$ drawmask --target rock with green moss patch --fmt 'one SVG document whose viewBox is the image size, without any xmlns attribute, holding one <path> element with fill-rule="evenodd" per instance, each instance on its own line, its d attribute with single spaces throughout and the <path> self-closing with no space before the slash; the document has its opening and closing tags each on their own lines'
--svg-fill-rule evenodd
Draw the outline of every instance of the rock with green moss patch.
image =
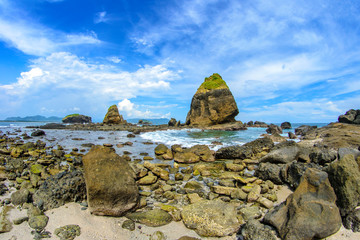
<svg viewBox="0 0 360 240">
<path fill-rule="evenodd" d="M 91 123 L 92 121 L 91 117 L 79 114 L 71 114 L 69 115 L 68 115 L 62 119 L 62 122 L 67 123 Z"/>
<path fill-rule="evenodd" d="M 235 122 L 235 117 L 239 112 L 234 98 L 226 83 L 219 74 L 215 73 L 213 75 L 205 79 L 205 80 L 200 86 L 195 94 L 192 99 L 190 110 L 187 116 L 186 123 L 188 125 L 203 126 L 207 126 L 231 122 Z"/>
<path fill-rule="evenodd" d="M 126 217 L 136 222 L 143 224 L 147 225 L 145 226 L 156 227 L 166 225 L 172 221 L 172 217 L 170 214 L 163 210 L 159 209 L 153 209 L 153 210 L 142 212 L 127 213 Z"/>
<path fill-rule="evenodd" d="M 81 232 L 80 226 L 76 225 L 65 225 L 67 226 L 60 227 L 55 230 L 54 234 L 60 238 L 60 240 L 73 240 L 76 236 L 80 236 Z"/>
<path fill-rule="evenodd" d="M 116 105 L 111 105 L 113 106 L 110 106 L 107 113 L 104 118 L 103 123 L 106 124 L 126 124 L 126 122 L 123 118 L 122 115 L 119 114 L 119 111 Z"/>
</svg>

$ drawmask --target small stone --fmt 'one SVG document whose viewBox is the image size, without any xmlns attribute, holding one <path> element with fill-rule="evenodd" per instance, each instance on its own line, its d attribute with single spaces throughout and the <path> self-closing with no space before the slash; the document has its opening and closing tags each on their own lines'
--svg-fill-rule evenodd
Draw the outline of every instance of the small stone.
<svg viewBox="0 0 360 240">
<path fill-rule="evenodd" d="M 196 193 L 190 193 L 192 194 L 188 194 L 187 196 L 191 204 L 198 202 L 202 200 L 204 200 Z"/>
<path fill-rule="evenodd" d="M 261 191 L 261 187 L 259 185 L 255 185 L 248 195 L 247 201 L 250 202 L 255 202 L 260 196 Z"/>
<path fill-rule="evenodd" d="M 67 225 L 56 229 L 54 233 L 54 234 L 60 238 L 60 240 L 73 240 L 76 236 L 80 236 L 81 232 L 80 226 L 78 225 Z"/>
<path fill-rule="evenodd" d="M 166 240 L 166 238 L 164 234 L 164 233 L 161 232 L 161 231 L 157 231 L 155 232 L 150 236 L 149 240 Z"/>
<path fill-rule="evenodd" d="M 268 209 L 272 208 L 274 205 L 274 203 L 268 199 L 263 197 L 260 197 L 257 201 L 263 206 Z"/>
<path fill-rule="evenodd" d="M 37 231 L 42 231 L 46 226 L 48 222 L 49 218 L 47 216 L 43 215 L 37 215 L 39 216 L 34 216 L 29 218 L 28 222 L 29 226 Z"/>
<path fill-rule="evenodd" d="M 27 221 L 28 221 L 29 218 L 26 216 L 25 217 L 21 217 L 13 220 L 13 222 L 15 225 L 19 225 L 24 222 Z"/>
<path fill-rule="evenodd" d="M 125 220 L 122 225 L 122 228 L 126 229 L 130 231 L 134 231 L 135 229 L 135 222 L 129 219 L 127 220 Z"/>
</svg>

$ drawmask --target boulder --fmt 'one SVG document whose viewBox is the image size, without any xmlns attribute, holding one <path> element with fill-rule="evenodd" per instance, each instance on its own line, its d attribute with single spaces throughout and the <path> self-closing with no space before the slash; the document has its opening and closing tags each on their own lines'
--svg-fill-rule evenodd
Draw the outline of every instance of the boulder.
<svg viewBox="0 0 360 240">
<path fill-rule="evenodd" d="M 281 123 L 280 127 L 283 129 L 291 129 L 292 127 L 290 122 L 284 122 L 282 123 Z"/>
<path fill-rule="evenodd" d="M 272 150 L 272 151 L 260 159 L 260 162 L 281 163 L 289 163 L 293 161 L 298 159 L 300 153 L 300 149 L 299 147 L 295 145 L 296 146 L 287 146 L 277 149 Z"/>
<path fill-rule="evenodd" d="M 11 196 L 11 202 L 15 205 L 20 205 L 24 203 L 28 202 L 30 195 L 30 193 L 28 189 L 24 188 L 14 192 Z"/>
<path fill-rule="evenodd" d="M 38 190 L 34 193 L 33 198 L 34 203 L 45 210 L 56 208 L 61 206 L 68 202 L 80 201 L 79 202 L 84 200 L 86 196 L 86 190 L 85 181 L 83 175 L 81 171 L 76 170 L 71 172 L 62 172 L 48 178 L 39 186 Z"/>
<path fill-rule="evenodd" d="M 45 134 L 46 133 L 42 130 L 37 130 L 33 132 L 32 131 L 31 136 L 44 136 Z"/>
<path fill-rule="evenodd" d="M 349 154 L 346 155 L 338 161 L 332 162 L 327 170 L 331 184 L 335 191 L 337 198 L 337 204 L 340 209 L 342 217 L 353 211 L 356 207 L 360 205 L 360 174 L 359 167 L 355 160 L 353 155 Z"/>
<path fill-rule="evenodd" d="M 263 180 L 270 180 L 274 183 L 279 185 L 283 184 L 283 181 L 281 177 L 281 172 L 282 166 L 281 164 L 265 163 L 260 163 L 258 168 L 255 171 L 255 176 L 256 176 Z"/>
<path fill-rule="evenodd" d="M 278 126 L 274 124 L 270 124 L 266 130 L 267 133 L 270 134 L 281 134 L 283 133 L 282 128 L 281 128 Z"/>
<path fill-rule="evenodd" d="M 126 122 L 123 118 L 121 114 L 120 116 L 118 109 L 116 105 L 111 105 L 113 106 L 110 106 L 107 113 L 104 118 L 103 123 L 106 124 L 126 124 Z"/>
<path fill-rule="evenodd" d="M 62 122 L 65 123 L 91 123 L 92 121 L 91 117 L 79 114 L 70 114 L 72 115 L 68 115 L 62 119 Z"/>
<path fill-rule="evenodd" d="M 250 158 L 255 155 L 263 151 L 264 147 L 265 148 L 271 149 L 274 145 L 273 141 L 271 139 L 267 138 L 260 138 L 253 141 L 240 146 L 241 145 L 221 148 L 216 152 L 215 158 L 218 159 L 245 159 Z"/>
<path fill-rule="evenodd" d="M 344 115 L 340 115 L 338 118 L 338 121 L 341 123 L 358 124 L 360 124 L 360 109 L 355 110 L 353 109 L 349 109 Z"/>
<path fill-rule="evenodd" d="M 98 215 L 121 216 L 138 206 L 139 198 L 139 191 L 136 182 L 136 175 L 133 169 L 131 168 L 126 160 L 115 153 L 114 149 L 102 146 L 96 145 L 83 157 L 84 174 L 86 185 L 87 195 L 87 199 L 91 213 Z"/>
<path fill-rule="evenodd" d="M 241 231 L 240 231 L 243 238 L 243 240 L 276 240 L 278 239 L 273 232 L 270 226 L 267 226 L 254 219 L 252 219 L 242 226 Z"/>
<path fill-rule="evenodd" d="M 177 122 L 175 118 L 171 118 L 168 123 L 168 126 L 176 126 Z"/>
<path fill-rule="evenodd" d="M 181 212 L 181 215 L 184 223 L 189 229 L 194 229 L 197 234 L 204 237 L 221 237 L 234 234 L 239 230 L 240 224 L 237 218 L 236 210 L 234 206 L 219 200 L 204 200 L 199 202 L 185 206 Z"/>
<path fill-rule="evenodd" d="M 341 219 L 339 211 L 335 203 L 336 199 L 336 196 L 333 189 L 330 184 L 327 173 L 314 169 L 307 169 L 302 179 L 300 184 L 293 194 L 288 197 L 286 201 L 272 209 L 265 215 L 264 222 L 275 227 L 282 239 L 290 240 L 291 239 L 305 239 L 324 238 L 333 234 L 339 230 L 341 226 Z"/>
<path fill-rule="evenodd" d="M 207 126 L 231 122 L 235 122 L 235 117 L 239 112 L 234 98 L 229 88 L 225 82 L 219 74 L 215 73 L 213 75 L 205 79 L 205 80 L 198 89 L 192 99 L 191 106 L 186 119 L 186 124 L 189 125 L 203 126 Z"/>
<path fill-rule="evenodd" d="M 302 125 L 300 126 L 299 127 L 295 129 L 295 133 L 296 135 L 300 135 L 302 136 L 309 132 L 310 131 L 317 128 L 317 126 Z"/>
</svg>

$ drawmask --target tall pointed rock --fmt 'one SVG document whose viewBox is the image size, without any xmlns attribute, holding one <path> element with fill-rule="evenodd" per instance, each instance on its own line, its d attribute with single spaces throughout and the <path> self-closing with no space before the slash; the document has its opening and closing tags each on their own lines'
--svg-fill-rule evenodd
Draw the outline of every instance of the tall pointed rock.
<svg viewBox="0 0 360 240">
<path fill-rule="evenodd" d="M 107 113 L 104 118 L 103 123 L 106 124 L 125 124 L 127 123 L 123 118 L 121 114 L 120 116 L 118 109 L 116 105 L 111 105 L 113 106 L 110 106 Z"/>
<path fill-rule="evenodd" d="M 235 122 L 235 117 L 239 112 L 237 105 L 233 96 L 229 88 L 226 83 L 219 74 L 215 73 L 213 75 L 205 79 L 205 80 L 198 89 L 192 99 L 190 110 L 187 116 L 186 123 L 187 125 L 202 126 L 207 126 L 231 122 Z"/>
</svg>

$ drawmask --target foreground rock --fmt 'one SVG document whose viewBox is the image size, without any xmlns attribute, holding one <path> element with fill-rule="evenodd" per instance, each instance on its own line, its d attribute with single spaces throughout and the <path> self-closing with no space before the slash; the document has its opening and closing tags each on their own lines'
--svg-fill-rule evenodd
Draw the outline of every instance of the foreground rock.
<svg viewBox="0 0 360 240">
<path fill-rule="evenodd" d="M 126 124 L 126 122 L 123 118 L 121 114 L 120 116 L 118 109 L 116 105 L 112 105 L 108 110 L 108 111 L 104 118 L 103 123 L 106 124 Z"/>
<path fill-rule="evenodd" d="M 72 115 L 68 115 L 62 119 L 62 122 L 65 123 L 91 123 L 92 121 L 91 117 L 79 114 L 70 114 Z"/>
<path fill-rule="evenodd" d="M 137 222 L 145 225 L 151 227 L 157 227 L 165 225 L 171 222 L 172 221 L 172 217 L 170 214 L 163 210 L 159 209 L 154 209 L 152 210 L 143 212 L 139 212 L 129 213 L 125 216 L 135 222 Z"/>
<path fill-rule="evenodd" d="M 136 175 L 125 159 L 124 159 L 115 153 L 114 149 L 97 145 L 91 148 L 90 152 L 83 157 L 84 172 L 87 194 L 87 199 L 91 212 L 96 215 L 122 216 L 127 212 L 137 207 L 139 199 L 139 193 L 135 178 L 136 180 Z"/>
<path fill-rule="evenodd" d="M 337 232 L 341 226 L 341 219 L 339 210 L 335 204 L 336 196 L 331 186 L 326 173 L 315 169 L 307 169 L 300 184 L 293 194 L 288 197 L 285 202 L 271 210 L 265 215 L 264 222 L 274 226 L 279 233 L 282 239 L 303 239 L 324 238 Z"/>
<path fill-rule="evenodd" d="M 186 121 L 187 125 L 203 126 L 207 126 L 225 123 L 230 122 L 235 122 L 235 117 L 239 112 L 234 98 L 227 85 L 220 75 L 215 73 L 204 81 L 198 89 L 192 99 L 190 110 L 187 116 Z"/>
<path fill-rule="evenodd" d="M 184 223 L 188 228 L 193 229 L 200 235 L 204 237 L 221 237 L 234 234 L 239 230 L 240 224 L 237 218 L 235 207 L 222 201 L 212 201 L 204 200 L 184 207 L 181 213 L 182 218 Z"/>
<path fill-rule="evenodd" d="M 360 205 L 360 174 L 359 167 L 355 160 L 353 155 L 346 155 L 338 161 L 332 163 L 328 169 L 329 179 L 335 191 L 337 198 L 337 205 L 339 206 L 342 216 L 346 215 L 353 211 L 356 207 Z"/>
<path fill-rule="evenodd" d="M 34 193 L 33 198 L 34 203 L 38 206 L 45 210 L 56 208 L 61 206 L 68 202 L 81 201 L 85 199 L 86 195 L 86 188 L 85 183 L 82 172 L 77 170 L 72 172 L 62 172 L 48 178 L 40 185 L 38 190 Z"/>
</svg>

